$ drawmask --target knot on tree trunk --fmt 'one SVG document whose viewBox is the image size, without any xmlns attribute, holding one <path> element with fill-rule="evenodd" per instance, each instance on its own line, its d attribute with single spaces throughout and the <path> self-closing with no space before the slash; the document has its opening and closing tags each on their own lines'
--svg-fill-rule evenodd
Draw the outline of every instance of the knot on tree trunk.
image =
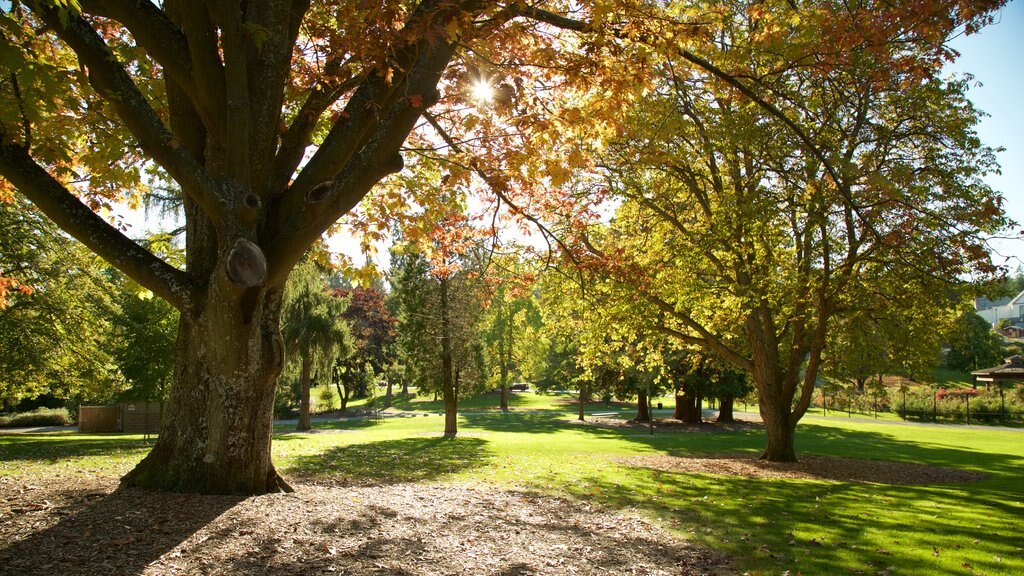
<svg viewBox="0 0 1024 576">
<path fill-rule="evenodd" d="M 252 288 L 260 285 L 267 279 L 267 261 L 262 251 L 256 244 L 244 239 L 238 239 L 228 254 L 226 262 L 226 272 L 229 279 L 235 284 L 243 288 Z"/>
</svg>

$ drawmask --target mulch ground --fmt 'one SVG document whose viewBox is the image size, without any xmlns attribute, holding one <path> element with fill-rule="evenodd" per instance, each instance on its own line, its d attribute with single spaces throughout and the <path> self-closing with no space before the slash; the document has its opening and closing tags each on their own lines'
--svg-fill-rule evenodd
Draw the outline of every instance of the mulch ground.
<svg viewBox="0 0 1024 576">
<path fill-rule="evenodd" d="M 371 487 L 333 487 L 299 484 L 297 492 L 248 498 L 170 494 L 117 488 L 116 479 L 52 478 L 45 481 L 0 476 L 0 573 L 18 575 L 187 575 L 243 574 L 290 575 L 323 574 L 380 575 L 619 575 L 734 575 L 726 557 L 679 539 L 638 518 L 563 499 L 506 491 L 452 485 L 406 484 Z"/>
</svg>

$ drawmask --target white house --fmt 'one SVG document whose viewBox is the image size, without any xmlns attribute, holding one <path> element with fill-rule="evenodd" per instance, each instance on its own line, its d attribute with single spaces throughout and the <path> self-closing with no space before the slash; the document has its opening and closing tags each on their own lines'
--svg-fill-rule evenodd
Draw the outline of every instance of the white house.
<svg viewBox="0 0 1024 576">
<path fill-rule="evenodd" d="M 976 313 L 994 326 L 1002 319 L 1009 319 L 1014 322 L 1024 322 L 1024 291 L 1011 298 L 1006 297 L 993 301 L 986 298 L 979 298 L 975 300 Z"/>
</svg>

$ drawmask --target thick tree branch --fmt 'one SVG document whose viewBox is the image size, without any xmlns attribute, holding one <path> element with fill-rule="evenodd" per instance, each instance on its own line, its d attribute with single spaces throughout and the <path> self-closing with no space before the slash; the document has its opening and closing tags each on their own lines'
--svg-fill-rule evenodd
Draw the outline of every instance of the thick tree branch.
<svg viewBox="0 0 1024 576">
<path fill-rule="evenodd" d="M 148 0 L 84 0 L 80 3 L 85 12 L 113 19 L 124 25 L 138 44 L 162 67 L 166 76 L 182 88 L 197 107 L 201 109 L 201 102 L 191 72 L 192 65 L 186 37 L 161 9 Z"/>
<path fill-rule="evenodd" d="M 250 11 L 253 19 L 245 26 L 255 25 L 266 31 L 266 37 L 259 41 L 254 40 L 249 29 L 245 29 L 246 39 L 246 57 L 248 65 L 250 144 L 252 190 L 263 199 L 280 192 L 287 184 L 287 180 L 278 188 L 275 181 L 275 153 L 278 148 L 283 100 L 290 73 L 294 47 L 299 34 L 301 23 L 309 7 L 309 1 L 279 0 L 259 0 Z"/>
<path fill-rule="evenodd" d="M 264 245 L 269 246 L 267 256 L 270 273 L 268 284 L 273 286 L 285 279 L 288 272 L 309 245 L 343 215 L 348 212 L 384 177 L 401 170 L 403 163 L 399 150 L 425 109 L 437 101 L 438 95 L 436 86 L 454 54 L 454 43 L 422 40 L 417 43 L 417 57 L 405 71 L 394 73 L 391 89 L 401 96 L 381 107 L 361 111 L 374 116 L 374 121 L 362 125 L 363 129 L 374 128 L 367 136 L 353 135 L 355 141 L 341 146 L 345 148 L 358 146 L 358 150 L 338 174 L 322 182 L 310 184 L 303 178 L 309 167 L 304 170 L 271 217 L 276 229 L 266 230 Z M 406 94 L 422 95 L 423 99 L 416 108 Z M 358 90 L 353 100 L 360 96 Z M 443 21 L 436 25 L 443 28 Z"/>
<path fill-rule="evenodd" d="M 332 65 L 339 61 L 333 60 L 327 65 L 322 81 L 312 89 L 292 123 L 281 137 L 281 141 L 275 159 L 270 190 L 284 190 L 300 163 L 306 147 L 310 145 L 313 132 L 317 122 L 326 110 L 346 93 L 360 84 L 366 78 L 357 76 L 342 82 L 334 82 L 328 79 L 335 73 L 335 69 L 340 70 L 342 64 Z"/>
<path fill-rule="evenodd" d="M 197 89 L 198 97 L 203 101 L 196 107 L 206 123 L 207 131 L 214 143 L 222 146 L 227 138 L 226 87 L 223 65 L 220 55 L 218 34 L 209 17 L 207 3 L 196 0 L 164 0 L 163 7 L 167 15 L 186 37 L 192 77 Z"/>
<path fill-rule="evenodd" d="M 56 224 L 131 278 L 183 312 L 190 310 L 196 301 L 197 286 L 191 275 L 173 267 L 132 241 L 92 211 L 32 159 L 22 146 L 7 141 L 6 136 L 0 133 L 0 173 Z"/>
<path fill-rule="evenodd" d="M 143 149 L 175 179 L 182 185 L 183 190 L 199 203 L 215 222 L 221 221 L 224 212 L 218 192 L 219 188 L 197 161 L 181 149 L 181 145 L 158 117 L 125 70 L 99 36 L 81 16 L 69 16 L 66 27 L 62 24 L 56 8 L 40 8 L 38 13 L 77 54 L 82 65 L 87 69 L 92 85 L 114 108 L 125 125 L 138 140 Z"/>
</svg>

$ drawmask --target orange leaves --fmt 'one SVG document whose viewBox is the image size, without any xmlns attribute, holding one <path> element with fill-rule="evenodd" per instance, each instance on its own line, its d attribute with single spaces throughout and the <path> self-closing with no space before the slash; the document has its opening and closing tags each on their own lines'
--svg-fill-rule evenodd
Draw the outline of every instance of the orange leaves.
<svg viewBox="0 0 1024 576">
<path fill-rule="evenodd" d="M 5 203 L 12 203 L 14 200 L 15 187 L 9 181 L 4 178 L 0 177 L 0 202 Z"/>
<path fill-rule="evenodd" d="M 0 276 L 0 310 L 5 309 L 11 304 L 11 293 L 16 292 L 25 295 L 30 295 L 35 291 L 32 286 L 22 284 L 15 278 Z"/>
</svg>

